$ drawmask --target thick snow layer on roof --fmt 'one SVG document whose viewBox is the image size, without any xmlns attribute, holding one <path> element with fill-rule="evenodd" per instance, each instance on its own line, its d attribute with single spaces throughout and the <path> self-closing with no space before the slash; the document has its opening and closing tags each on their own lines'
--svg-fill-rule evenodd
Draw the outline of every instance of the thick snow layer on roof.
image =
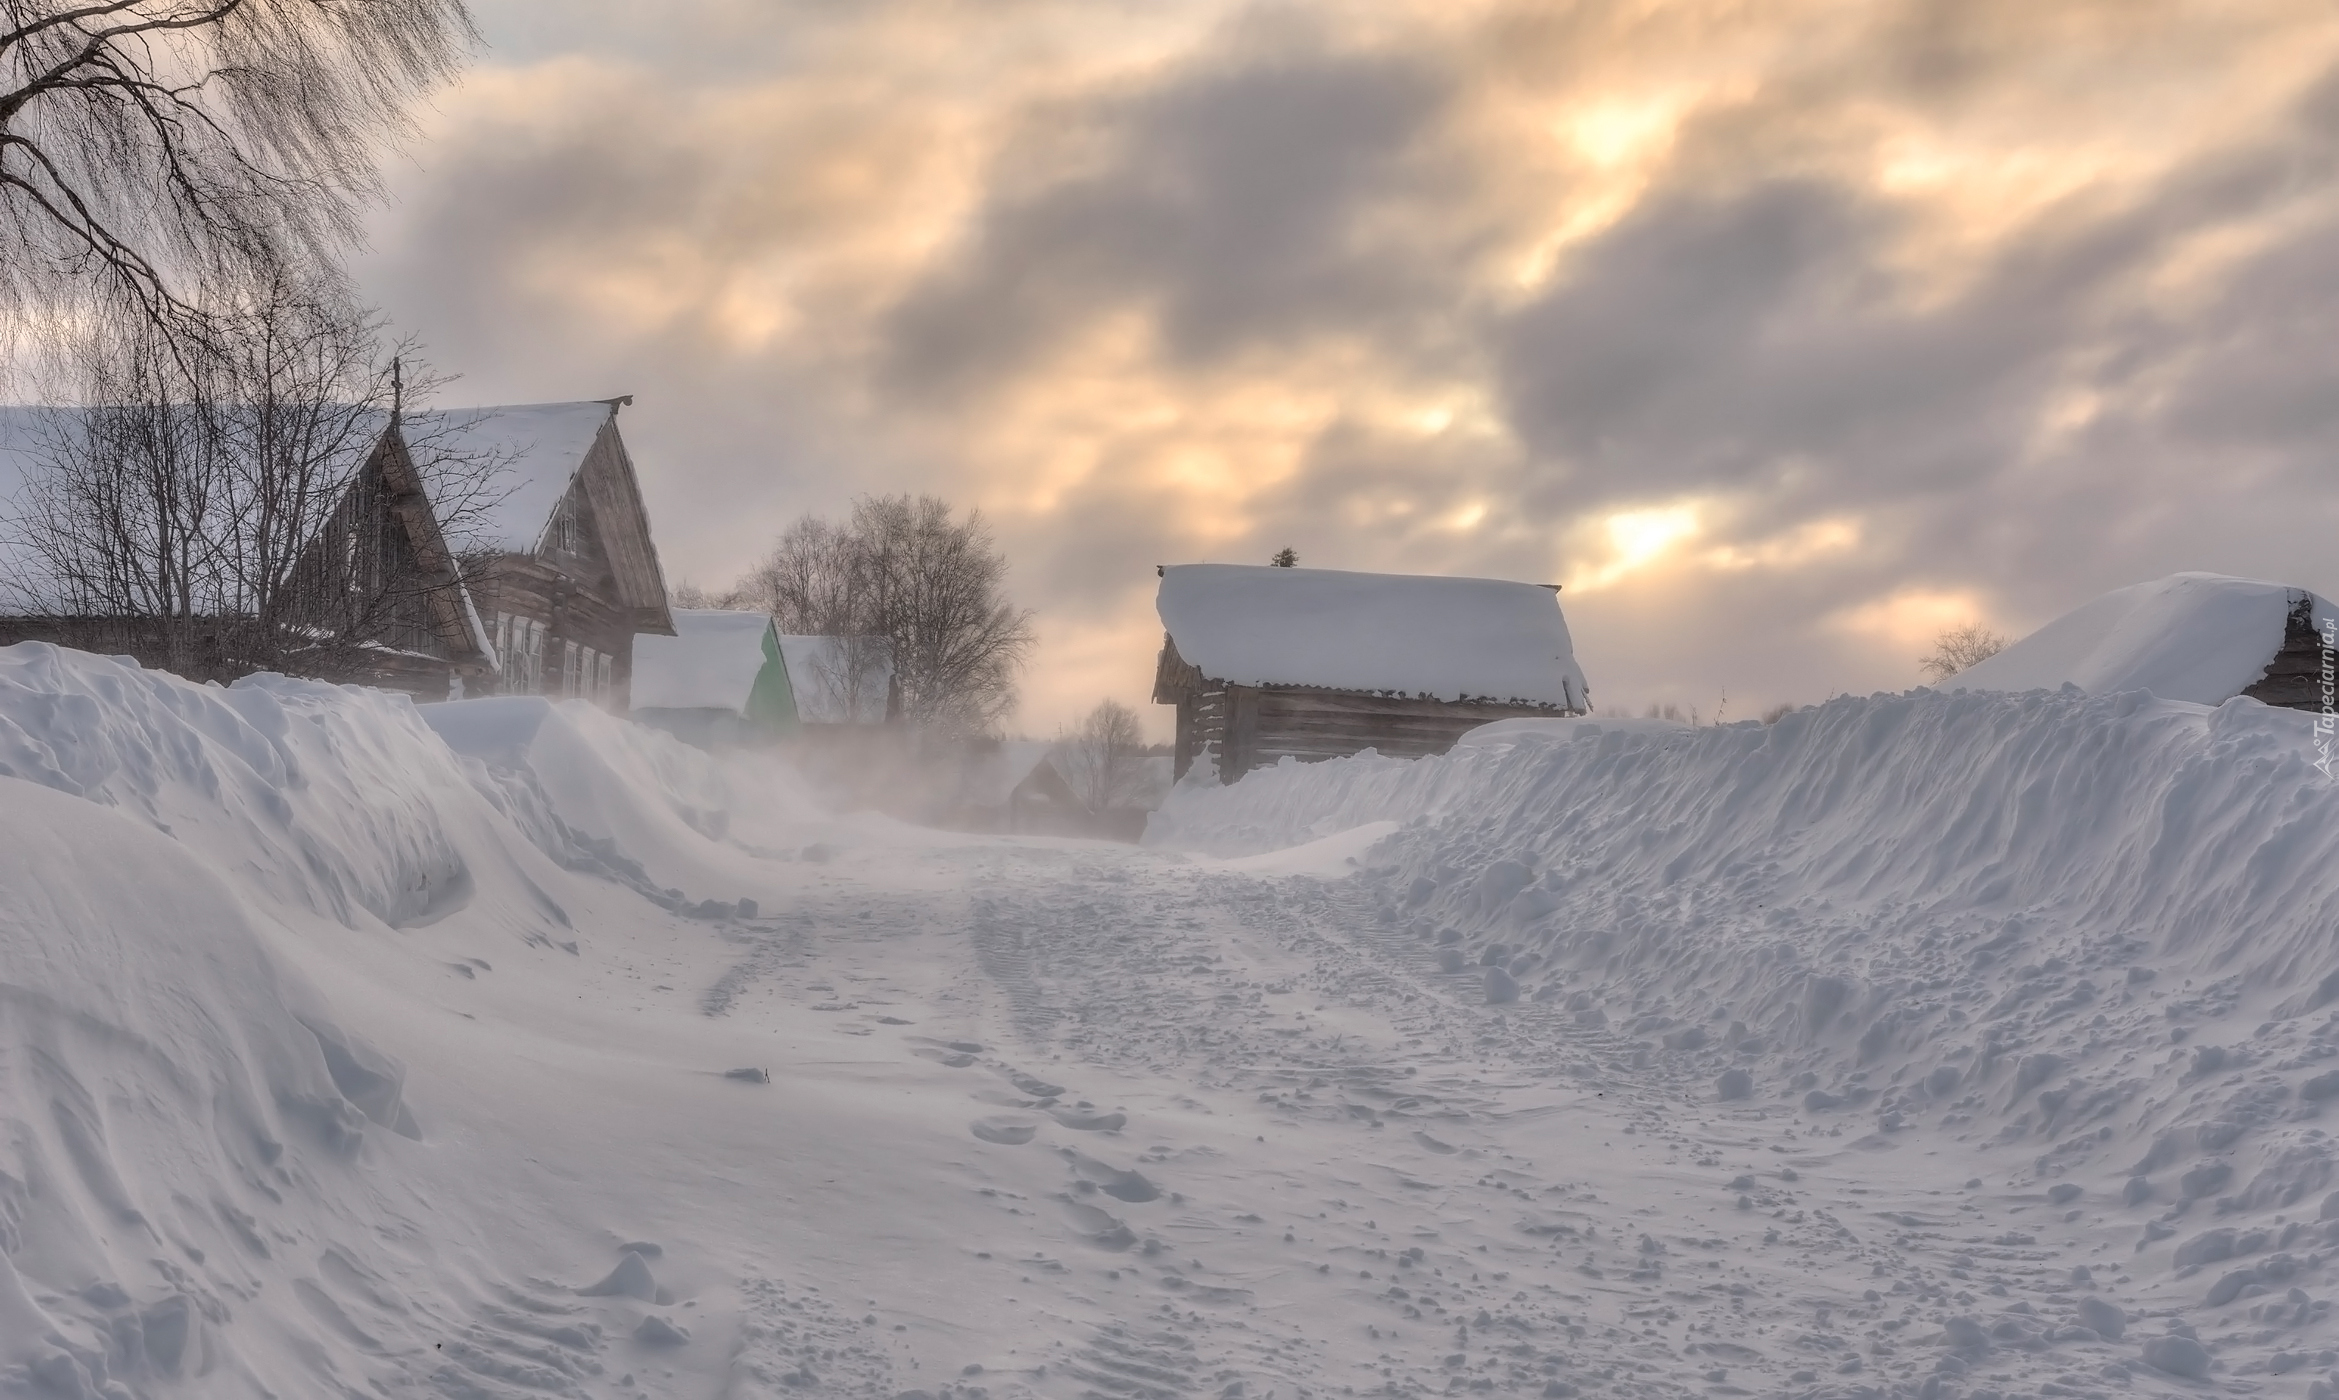
<svg viewBox="0 0 2339 1400">
<path fill-rule="evenodd" d="M 1243 685 L 1296 685 L 1459 700 L 1476 699 L 1586 708 L 1587 691 L 1556 596 L 1543 586 L 1485 579 L 1389 575 L 1300 568 L 1200 564 L 1168 566 L 1163 573 L 1156 608 L 1181 657 L 1208 678 Z"/>
<path fill-rule="evenodd" d="M 676 635 L 637 634 L 634 641 L 631 701 L 634 708 L 717 709 L 744 715 L 758 675 L 767 662 L 763 642 L 773 627 L 768 615 L 758 612 L 700 609 L 673 609 Z"/>
<path fill-rule="evenodd" d="M 2300 591 L 2281 584 L 2203 573 L 2182 573 L 2110 592 L 2047 624 L 2034 634 L 1945 681 L 1943 689 L 2022 691 L 2074 685 L 2086 692 L 2103 694 L 2139 690 L 2167 699 L 2217 705 L 2258 681 L 2283 644 L 2287 617 Z M 2331 603 L 2315 596 L 2313 604 L 2318 624 L 2335 615 Z"/>
<path fill-rule="evenodd" d="M 579 402 L 436 410 L 405 415 L 405 435 L 411 449 L 426 470 L 430 456 L 442 453 L 497 468 L 474 519 L 447 522 L 463 543 L 511 553 L 533 553 L 541 544 L 548 523 L 601 429 L 616 411 L 608 401 Z"/>
<path fill-rule="evenodd" d="M 852 638 L 785 634 L 778 638 L 800 720 L 814 724 L 879 723 L 886 719 L 893 664 L 890 639 L 879 637 Z"/>
</svg>

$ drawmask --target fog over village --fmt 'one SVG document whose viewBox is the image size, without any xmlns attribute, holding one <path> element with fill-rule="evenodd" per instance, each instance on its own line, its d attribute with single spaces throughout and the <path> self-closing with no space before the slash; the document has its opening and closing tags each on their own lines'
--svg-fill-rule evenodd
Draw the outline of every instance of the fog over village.
<svg viewBox="0 0 2339 1400">
<path fill-rule="evenodd" d="M 2300 1 L 1196 1 L 0 0 L 0 1396 L 714 1400 L 1280 1400 L 1482 1394 L 1564 1400 L 2019 1400 L 2339 1394 L 2339 681 L 2339 12 Z"/>
</svg>

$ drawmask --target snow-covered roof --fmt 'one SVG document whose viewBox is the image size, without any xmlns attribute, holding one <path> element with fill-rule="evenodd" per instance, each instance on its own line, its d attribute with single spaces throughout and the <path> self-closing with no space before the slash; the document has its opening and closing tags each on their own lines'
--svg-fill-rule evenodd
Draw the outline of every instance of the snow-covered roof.
<svg viewBox="0 0 2339 1400">
<path fill-rule="evenodd" d="M 768 615 L 759 612 L 673 608 L 674 636 L 640 633 L 634 639 L 631 703 L 634 709 L 714 709 L 744 714 L 759 674 L 767 662 L 763 643 L 773 626 Z"/>
<path fill-rule="evenodd" d="M 533 552 L 601 430 L 617 410 L 611 401 L 578 402 L 432 410 L 404 414 L 403 434 L 419 464 L 438 453 L 496 467 L 482 505 L 472 517 L 446 523 L 463 544 L 516 553 Z M 62 426 L 69 427 L 82 410 L 0 405 L 0 515 L 22 509 L 21 491 Z M 354 451 L 371 452 L 379 433 L 352 434 Z M 8 545 L 0 540 L 0 569 L 9 565 Z M 388 414 L 377 415 L 386 427 Z"/>
<path fill-rule="evenodd" d="M 1945 681 L 1942 688 L 2009 691 L 2058 688 L 2067 683 L 2093 694 L 2143 690 L 2165 699 L 2215 705 L 2258 683 L 2284 644 L 2288 616 L 2299 597 L 2310 599 L 2317 628 L 2339 616 L 2329 600 L 2282 584 L 2204 573 L 2182 573 L 2112 591 L 2047 624 L 2032 635 Z"/>
<path fill-rule="evenodd" d="M 1374 574 L 1303 568 L 1198 564 L 1165 566 L 1156 604 L 1179 656 L 1210 679 L 1241 685 L 1292 685 L 1455 700 L 1476 699 L 1587 708 L 1586 686 L 1555 593 L 1545 586 L 1485 579 Z"/>
<path fill-rule="evenodd" d="M 893 661 L 890 639 L 882 637 L 847 637 L 782 634 L 778 639 L 800 719 L 807 723 L 881 723 L 886 719 Z"/>
<path fill-rule="evenodd" d="M 83 407 L 0 405 L 0 608 L 33 606 L 41 600 L 27 594 L 39 592 L 47 566 L 31 556 L 9 524 L 31 505 L 27 488 L 38 477 L 63 440 L 87 434 L 90 410 Z M 327 476 L 356 472 L 374 451 L 390 421 L 389 413 L 367 409 L 354 412 L 336 448 L 339 458 L 321 464 Z M 456 619 L 470 645 L 493 669 L 500 669 L 500 660 L 472 600 L 468 586 L 455 580 Z"/>
<path fill-rule="evenodd" d="M 440 451 L 500 467 L 487 494 L 491 498 L 474 520 L 464 522 L 466 542 L 502 552 L 531 553 L 538 548 L 553 514 L 602 429 L 618 410 L 611 400 L 425 411 L 405 415 L 404 437 L 418 459 Z"/>
</svg>

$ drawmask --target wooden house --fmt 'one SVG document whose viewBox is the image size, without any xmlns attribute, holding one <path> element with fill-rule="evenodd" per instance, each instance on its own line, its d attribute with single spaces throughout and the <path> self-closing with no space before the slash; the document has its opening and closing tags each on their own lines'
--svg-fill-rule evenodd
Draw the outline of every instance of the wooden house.
<svg viewBox="0 0 2339 1400">
<path fill-rule="evenodd" d="M 470 593 L 500 665 L 483 687 L 495 693 L 585 697 L 621 710 L 628 707 L 635 635 L 674 635 L 662 571 L 633 464 L 617 426 L 624 399 L 470 409 L 407 415 L 406 436 L 436 453 L 493 468 L 482 505 L 456 507 L 466 518 L 447 521 L 448 532 L 466 539 Z"/>
<path fill-rule="evenodd" d="M 1077 795 L 1057 763 L 1056 745 L 1045 741 L 1023 740 L 974 741 L 960 756 L 957 788 L 940 820 L 940 825 L 965 831 L 1076 836 L 1095 835 L 1095 817 Z"/>
<path fill-rule="evenodd" d="M 707 609 L 673 609 L 673 634 L 645 633 L 634 638 L 630 717 L 703 748 L 774 742 L 798 731 L 797 705 L 771 618 L 762 612 Z"/>
<path fill-rule="evenodd" d="M 463 567 L 442 526 L 406 438 L 390 415 L 355 410 L 319 431 L 326 442 L 318 473 L 349 484 L 322 515 L 264 610 L 226 605 L 202 592 L 188 599 L 186 610 L 167 616 L 132 612 L 111 587 L 99 586 L 87 605 L 76 606 L 79 588 L 22 539 L 0 538 L 0 645 L 29 640 L 131 658 L 197 680 L 229 681 L 259 669 L 277 668 L 400 690 L 431 701 L 494 678 L 498 659 L 466 587 Z M 0 508 L 31 508 L 32 483 L 61 457 L 92 473 L 126 427 L 107 409 L 0 407 Z M 110 548 L 132 551 L 154 539 L 135 521 Z M 127 428 L 142 440 L 172 436 L 170 425 L 141 418 Z M 149 460 L 125 457 L 120 465 L 134 483 Z"/>
<path fill-rule="evenodd" d="M 81 617 L 31 609 L 0 619 L 0 643 L 38 638 L 90 650 L 118 651 L 198 679 L 230 679 L 266 665 L 294 665 L 308 674 L 402 690 L 426 700 L 495 693 L 583 696 L 620 708 L 626 705 L 634 635 L 672 633 L 662 574 L 634 468 L 617 428 L 618 400 L 356 416 L 348 489 L 297 558 L 287 617 L 260 620 L 230 612 L 166 620 L 129 616 Z M 15 498 L 58 435 L 87 431 L 91 410 L 0 409 L 0 497 Z M 36 600 L 47 592 L 24 551 L 0 548 L 0 578 Z"/>
<path fill-rule="evenodd" d="M 1408 758 L 1443 753 L 1470 728 L 1505 718 L 1586 714 L 1589 697 L 1556 596 L 1557 587 L 1470 578 L 1383 575 L 1312 569 L 1201 564 L 1161 567 L 1157 609 L 1166 631 L 1152 698 L 1176 707 L 1175 774 L 1180 778 L 1206 754 L 1224 783 L 1287 757 L 1308 762 L 1371 750 Z"/>
</svg>

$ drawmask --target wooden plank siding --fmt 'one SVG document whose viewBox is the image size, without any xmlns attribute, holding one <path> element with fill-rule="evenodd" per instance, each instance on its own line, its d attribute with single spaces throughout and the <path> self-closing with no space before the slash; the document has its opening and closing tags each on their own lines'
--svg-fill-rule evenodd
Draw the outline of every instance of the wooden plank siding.
<svg viewBox="0 0 2339 1400">
<path fill-rule="evenodd" d="M 2284 642 L 2261 678 L 2240 693 L 2272 706 L 2320 712 L 2327 700 L 2324 688 L 2325 668 L 2331 657 L 2324 638 L 2315 628 L 2312 596 L 2302 591 L 2295 597 L 2286 619 Z"/>
<path fill-rule="evenodd" d="M 1203 752 L 1214 755 L 1221 780 L 1230 783 L 1252 769 L 1273 765 L 1286 757 L 1306 762 L 1349 756 L 1369 748 L 1392 757 L 1423 757 L 1446 753 L 1464 733 L 1483 724 L 1519 717 L 1560 717 L 1573 712 L 1557 706 L 1443 700 L 1308 687 L 1231 685 L 1205 676 L 1178 656 L 1173 642 L 1166 640 L 1157 668 L 1154 701 L 1176 705 L 1175 775 L 1181 780 Z"/>
<path fill-rule="evenodd" d="M 609 661 L 606 690 L 595 675 L 580 678 L 579 690 L 621 711 L 629 707 L 633 640 L 637 633 L 673 634 L 663 577 L 632 463 L 624 448 L 613 414 L 600 430 L 552 514 L 536 552 L 497 554 L 487 561 L 474 591 L 487 628 L 503 643 L 504 615 L 540 624 L 544 633 L 537 675 L 530 679 L 512 657 L 496 685 L 503 692 L 567 693 L 562 676 L 566 650 L 571 644 Z"/>
</svg>

